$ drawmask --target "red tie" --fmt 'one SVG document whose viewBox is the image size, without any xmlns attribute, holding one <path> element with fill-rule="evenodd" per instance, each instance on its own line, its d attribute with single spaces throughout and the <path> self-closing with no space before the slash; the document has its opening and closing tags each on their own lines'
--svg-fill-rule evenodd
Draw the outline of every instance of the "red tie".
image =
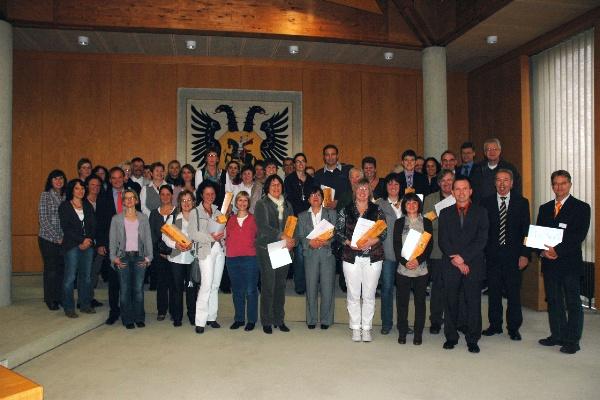
<svg viewBox="0 0 600 400">
<path fill-rule="evenodd" d="M 122 213 L 122 193 L 120 192 L 118 192 L 117 199 L 117 212 L 118 214 Z"/>
</svg>

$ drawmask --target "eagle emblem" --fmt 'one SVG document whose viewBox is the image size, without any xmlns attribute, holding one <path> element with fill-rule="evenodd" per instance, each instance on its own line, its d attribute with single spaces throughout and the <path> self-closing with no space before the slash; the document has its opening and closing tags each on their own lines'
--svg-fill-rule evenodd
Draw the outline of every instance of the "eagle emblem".
<svg viewBox="0 0 600 400">
<path fill-rule="evenodd" d="M 268 115 L 263 107 L 255 105 L 249 107 L 243 125 L 243 129 L 239 130 L 237 118 L 231 105 L 221 104 L 211 114 L 191 104 L 191 115 L 190 126 L 192 133 L 191 149 L 192 161 L 199 168 L 203 168 L 206 162 L 206 153 L 209 148 L 216 148 L 219 154 L 221 167 L 231 160 L 238 160 L 244 165 L 253 165 L 259 159 L 273 159 L 280 166 L 287 155 L 288 147 L 287 135 L 288 123 L 288 106 L 278 112 Z M 220 122 L 210 115 L 225 113 L 227 126 L 224 132 Z M 259 128 L 260 134 L 254 130 L 256 114 L 269 117 L 261 122 Z"/>
</svg>

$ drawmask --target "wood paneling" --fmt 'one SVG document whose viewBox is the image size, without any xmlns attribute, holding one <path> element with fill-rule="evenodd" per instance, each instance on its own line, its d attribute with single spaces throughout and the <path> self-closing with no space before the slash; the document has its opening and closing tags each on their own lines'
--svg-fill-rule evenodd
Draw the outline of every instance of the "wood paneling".
<svg viewBox="0 0 600 400">
<path fill-rule="evenodd" d="M 35 233 L 28 235 L 12 235 L 12 250 L 13 272 L 41 272 L 43 269 L 43 265 L 38 243 L 37 228 Z M 37 223 L 37 212 L 32 212 L 31 215 Z"/>
<path fill-rule="evenodd" d="M 218 65 L 200 65 L 186 64 L 177 66 L 177 83 L 178 87 L 196 88 L 226 88 L 237 89 L 241 88 L 240 79 L 240 66 Z"/>
<path fill-rule="evenodd" d="M 448 112 L 448 148 L 453 151 L 460 157 L 460 147 L 463 142 L 470 140 L 469 129 L 469 121 L 468 86 L 468 79 L 467 74 L 461 73 L 448 73 L 447 84 Z"/>
<path fill-rule="evenodd" d="M 295 91 L 302 91 L 302 86 L 303 82 L 302 75 L 302 69 L 298 68 L 270 67 L 256 66 L 241 66 L 241 88 L 251 90 L 272 90 Z"/>
</svg>

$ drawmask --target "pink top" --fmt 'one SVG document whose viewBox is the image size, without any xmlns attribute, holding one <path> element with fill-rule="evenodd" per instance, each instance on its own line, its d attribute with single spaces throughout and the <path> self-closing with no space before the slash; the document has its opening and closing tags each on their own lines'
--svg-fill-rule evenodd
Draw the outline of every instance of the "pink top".
<svg viewBox="0 0 600 400">
<path fill-rule="evenodd" d="M 124 217 L 125 232 L 126 242 L 125 251 L 138 251 L 138 230 L 139 222 L 138 220 L 132 221 Z"/>
<path fill-rule="evenodd" d="M 239 225 L 238 220 L 235 216 L 230 217 L 226 226 L 226 257 L 252 256 L 256 255 L 255 241 L 257 234 L 257 228 L 255 219 L 252 214 L 248 214 L 247 218 L 245 218 L 241 226 Z"/>
</svg>

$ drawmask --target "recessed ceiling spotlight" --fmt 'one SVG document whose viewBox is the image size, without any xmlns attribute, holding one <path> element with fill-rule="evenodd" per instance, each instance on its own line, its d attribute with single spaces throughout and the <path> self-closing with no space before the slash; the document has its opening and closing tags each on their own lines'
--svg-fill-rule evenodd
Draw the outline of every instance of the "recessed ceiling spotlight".
<svg viewBox="0 0 600 400">
<path fill-rule="evenodd" d="M 192 50 L 196 49 L 196 41 L 194 40 L 186 40 L 186 47 L 188 50 Z"/>
<path fill-rule="evenodd" d="M 299 52 L 299 46 L 297 45 L 290 45 L 288 49 L 289 49 L 289 53 L 292 55 L 298 54 Z"/>
<path fill-rule="evenodd" d="M 394 53 L 392 52 L 384 52 L 384 59 L 388 61 L 391 61 L 394 57 Z"/>
<path fill-rule="evenodd" d="M 88 46 L 89 44 L 89 38 L 86 36 L 78 36 L 78 44 L 81 46 Z"/>
<path fill-rule="evenodd" d="M 488 45 L 492 45 L 496 44 L 498 40 L 498 36 L 494 35 L 491 35 L 486 37 L 486 42 Z"/>
</svg>

